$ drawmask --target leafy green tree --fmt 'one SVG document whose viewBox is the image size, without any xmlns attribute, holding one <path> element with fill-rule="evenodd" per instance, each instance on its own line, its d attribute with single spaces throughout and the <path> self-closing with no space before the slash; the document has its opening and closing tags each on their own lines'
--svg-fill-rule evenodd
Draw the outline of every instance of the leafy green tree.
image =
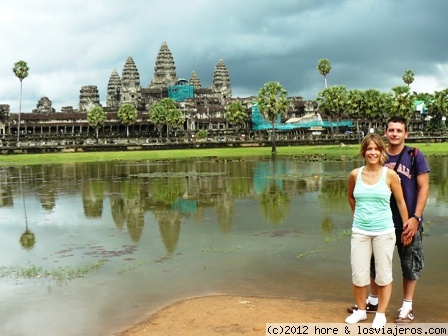
<svg viewBox="0 0 448 336">
<path fill-rule="evenodd" d="M 318 93 L 317 101 L 319 104 L 319 111 L 320 111 L 327 115 L 330 123 L 331 133 L 334 133 L 332 122 L 332 118 L 334 117 L 338 120 L 342 116 L 346 109 L 346 104 L 347 100 L 346 97 L 347 91 L 345 86 L 332 86 L 322 90 L 322 91 Z"/>
<path fill-rule="evenodd" d="M 441 122 L 443 118 L 447 116 L 448 106 L 448 88 L 443 90 L 434 92 L 433 99 L 428 102 L 428 114 L 431 115 L 437 124 L 437 130 L 441 130 Z"/>
<path fill-rule="evenodd" d="M 412 83 L 414 80 L 414 73 L 410 70 L 406 70 L 402 78 L 405 84 L 409 87 Z"/>
<path fill-rule="evenodd" d="M 118 118 L 121 122 L 123 124 L 126 126 L 126 135 L 128 138 L 129 134 L 129 126 L 133 124 L 136 120 L 138 115 L 136 107 L 132 104 L 128 103 L 125 103 L 120 106 L 118 113 Z"/>
<path fill-rule="evenodd" d="M 383 93 L 378 90 L 374 89 L 368 89 L 364 92 L 366 105 L 365 108 L 365 116 L 369 121 L 369 129 L 371 129 L 374 121 L 382 122 L 387 114 L 387 111 L 390 110 L 392 97 L 390 93 Z"/>
<path fill-rule="evenodd" d="M 320 59 L 318 63 L 317 68 L 319 72 L 323 77 L 324 75 L 325 88 L 327 88 L 327 75 L 330 73 L 331 69 L 331 64 L 329 60 L 327 59 Z"/>
<path fill-rule="evenodd" d="M 20 143 L 20 132 L 21 116 L 22 94 L 22 89 L 23 79 L 24 79 L 28 76 L 29 68 L 26 62 L 21 60 L 14 64 L 13 71 L 17 78 L 19 78 L 20 82 L 20 94 L 19 113 L 18 117 L 17 136 L 17 144 L 19 147 Z"/>
<path fill-rule="evenodd" d="M 155 126 L 158 131 L 159 135 L 159 138 L 162 138 L 162 129 L 165 124 L 166 124 L 167 112 L 163 105 L 158 101 L 152 104 L 148 110 L 150 119 Z"/>
<path fill-rule="evenodd" d="M 177 136 L 176 131 L 178 129 L 182 127 L 184 123 L 185 119 L 184 115 L 183 115 L 182 111 L 176 108 L 168 109 L 166 121 L 167 127 L 167 137 L 169 134 L 170 129 L 173 129 L 175 132 L 175 137 Z"/>
<path fill-rule="evenodd" d="M 389 117 L 396 116 L 400 116 L 404 118 L 409 121 L 412 117 L 414 113 L 414 95 L 410 91 L 409 86 L 398 86 L 393 88 L 392 89 L 393 93 L 391 109 L 390 110 Z"/>
<path fill-rule="evenodd" d="M 289 103 L 287 99 L 287 92 L 279 82 L 268 82 L 260 89 L 258 94 L 257 101 L 258 107 L 262 115 L 271 122 L 272 126 L 272 153 L 275 154 L 276 152 L 276 146 L 275 142 L 276 138 L 275 127 L 275 123 L 279 116 L 280 115 L 285 115 L 289 107 Z"/>
<path fill-rule="evenodd" d="M 167 125 L 171 122 L 180 122 L 180 117 L 179 113 L 173 110 L 177 110 L 176 105 L 174 100 L 170 98 L 165 98 L 152 104 L 149 109 L 150 120 L 154 123 L 159 133 L 159 137 L 162 138 L 162 130 L 164 125 Z"/>
<path fill-rule="evenodd" d="M 345 104 L 347 114 L 352 118 L 356 120 L 356 130 L 358 135 L 360 134 L 359 123 L 360 118 L 364 117 L 365 104 L 366 104 L 364 97 L 364 92 L 360 90 L 356 89 L 351 89 L 353 90 L 349 90 L 345 96 L 346 101 Z M 361 139 L 362 138 L 358 137 L 360 143 Z"/>
<path fill-rule="evenodd" d="M 196 138 L 199 139 L 204 139 L 208 137 L 208 131 L 206 130 L 199 130 L 196 134 Z"/>
<path fill-rule="evenodd" d="M 104 110 L 101 106 L 94 106 L 88 111 L 87 115 L 87 119 L 89 126 L 95 129 L 96 139 L 97 144 L 98 142 L 99 134 L 99 129 L 104 126 L 106 118 L 106 114 Z"/>
<path fill-rule="evenodd" d="M 228 122 L 236 127 L 238 133 L 239 129 L 244 123 L 247 119 L 248 115 L 246 109 L 241 102 L 237 101 L 232 103 L 226 108 L 225 117 Z"/>
</svg>

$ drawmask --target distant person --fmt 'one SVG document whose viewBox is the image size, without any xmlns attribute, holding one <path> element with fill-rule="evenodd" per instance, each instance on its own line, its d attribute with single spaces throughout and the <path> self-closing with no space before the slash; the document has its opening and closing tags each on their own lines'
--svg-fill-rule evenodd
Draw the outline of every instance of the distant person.
<svg viewBox="0 0 448 336">
<path fill-rule="evenodd" d="M 365 160 L 365 166 L 352 170 L 349 177 L 348 190 L 348 199 L 353 215 L 351 243 L 351 263 L 353 288 L 357 309 L 352 310 L 352 314 L 344 320 L 349 324 L 354 324 L 366 319 L 366 303 L 367 287 L 370 283 L 370 267 L 372 255 L 375 256 L 376 282 L 379 300 L 375 317 L 372 324 L 372 328 L 381 328 L 385 326 L 386 320 L 385 312 L 391 296 L 392 288 L 392 261 L 396 238 L 394 225 L 390 203 L 391 195 L 393 194 L 403 222 L 409 218 L 399 178 L 395 171 L 383 166 L 387 158 L 386 146 L 380 135 L 373 133 L 368 133 L 364 138 L 361 145 L 360 154 Z"/>
<path fill-rule="evenodd" d="M 394 323 L 409 323 L 414 319 L 413 304 L 413 297 L 416 289 L 417 281 L 421 275 L 424 264 L 422 241 L 423 225 L 423 214 L 429 194 L 429 168 L 424 155 L 419 149 L 406 147 L 404 142 L 408 135 L 406 120 L 401 117 L 393 117 L 388 122 L 385 134 L 388 140 L 388 158 L 385 164 L 388 168 L 396 170 L 400 177 L 407 209 L 410 216 L 407 221 L 402 220 L 396 205 L 392 199 L 391 206 L 396 232 L 396 243 L 401 265 L 403 281 L 403 301 L 397 317 Z M 378 307 L 378 291 L 375 281 L 375 270 L 372 266 L 371 273 L 371 282 L 370 293 L 366 303 L 368 312 L 376 312 Z M 356 305 L 349 308 L 349 312 L 358 309 Z"/>
</svg>

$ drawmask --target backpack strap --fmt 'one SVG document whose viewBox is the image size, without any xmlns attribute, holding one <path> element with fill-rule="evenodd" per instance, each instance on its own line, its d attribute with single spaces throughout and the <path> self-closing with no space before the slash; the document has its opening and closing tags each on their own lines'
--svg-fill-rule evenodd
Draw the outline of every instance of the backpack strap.
<svg viewBox="0 0 448 336">
<path fill-rule="evenodd" d="M 415 158 L 417 157 L 418 153 L 418 149 L 414 147 L 411 147 L 408 152 L 409 155 L 411 159 L 411 167 L 410 169 L 411 171 L 416 169 L 415 164 Z"/>
<path fill-rule="evenodd" d="M 394 167 L 394 170 L 397 172 L 398 167 L 401 161 L 401 159 L 403 155 L 403 154 L 406 150 L 409 147 L 405 146 L 400 153 L 398 158 Z"/>
</svg>

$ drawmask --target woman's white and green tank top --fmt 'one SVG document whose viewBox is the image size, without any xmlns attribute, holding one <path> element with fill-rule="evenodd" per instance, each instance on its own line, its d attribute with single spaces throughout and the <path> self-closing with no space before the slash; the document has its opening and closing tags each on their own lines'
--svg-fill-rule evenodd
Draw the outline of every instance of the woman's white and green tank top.
<svg viewBox="0 0 448 336">
<path fill-rule="evenodd" d="M 362 180 L 362 173 L 365 167 L 364 165 L 359 170 L 354 190 L 355 207 L 352 231 L 368 235 L 377 235 L 390 233 L 395 231 L 390 204 L 391 191 L 386 181 L 387 167 L 383 167 L 381 176 L 378 182 L 373 185 L 365 184 Z"/>
</svg>

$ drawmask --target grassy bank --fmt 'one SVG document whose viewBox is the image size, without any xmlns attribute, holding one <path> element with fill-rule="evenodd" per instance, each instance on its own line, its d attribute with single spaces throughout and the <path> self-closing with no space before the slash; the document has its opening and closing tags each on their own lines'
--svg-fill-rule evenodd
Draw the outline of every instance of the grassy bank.
<svg viewBox="0 0 448 336">
<path fill-rule="evenodd" d="M 196 157 L 210 157 L 227 158 L 236 157 L 267 156 L 271 155 L 271 147 L 246 147 L 241 148 L 196 149 L 178 150 L 138 151 L 118 152 L 56 153 L 52 154 L 32 154 L 0 155 L 0 166 L 8 166 L 42 164 L 63 163 L 110 161 L 119 160 L 133 161 L 140 160 L 178 159 Z M 277 147 L 277 156 L 298 156 L 325 155 L 330 157 L 345 156 L 358 156 L 359 145 L 347 146 L 342 147 L 338 145 L 332 146 L 303 146 Z M 426 155 L 448 155 L 448 143 L 435 143 L 428 146 L 420 144 L 416 145 L 410 143 L 407 145 L 419 147 Z"/>
</svg>

